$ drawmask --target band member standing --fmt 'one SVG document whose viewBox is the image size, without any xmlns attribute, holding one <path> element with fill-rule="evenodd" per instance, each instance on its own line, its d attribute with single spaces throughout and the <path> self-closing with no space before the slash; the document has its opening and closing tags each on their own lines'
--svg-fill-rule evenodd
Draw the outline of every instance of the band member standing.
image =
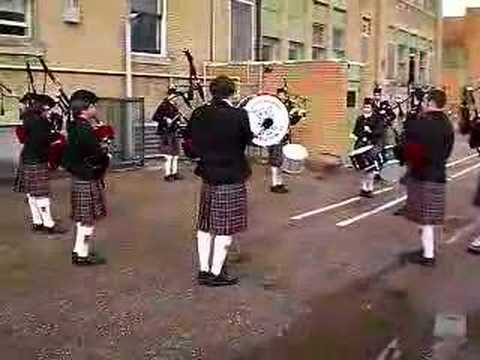
<svg viewBox="0 0 480 360">
<path fill-rule="evenodd" d="M 154 113 L 153 120 L 158 123 L 157 132 L 160 138 L 160 152 L 165 158 L 165 181 L 170 182 L 183 179 L 178 173 L 178 163 L 180 151 L 180 146 L 178 138 L 179 124 L 181 120 L 181 115 L 177 107 L 171 102 L 178 97 L 176 89 L 170 88 L 167 93 L 167 98 L 163 100 Z"/>
<path fill-rule="evenodd" d="M 373 100 L 370 98 L 365 98 L 361 115 L 357 118 L 352 135 L 355 140 L 354 148 L 357 149 L 365 146 L 372 145 L 374 146 L 374 153 L 378 154 L 382 149 L 384 129 L 384 125 L 382 120 L 373 110 Z M 362 181 L 360 195 L 364 197 L 373 197 L 375 171 L 373 169 L 365 172 Z"/>
<path fill-rule="evenodd" d="M 14 191 L 26 194 L 32 217 L 33 224 L 32 229 L 35 232 L 45 232 L 50 234 L 61 233 L 66 232 L 58 226 L 53 219 L 51 213 L 51 207 L 49 177 L 48 158 L 49 149 L 50 145 L 55 138 L 54 127 L 49 118 L 49 112 L 55 105 L 55 101 L 47 95 L 41 94 L 27 94 L 21 101 L 25 106 L 21 115 L 24 145 L 20 156 L 20 160 L 14 187 Z"/>
<path fill-rule="evenodd" d="M 94 133 L 93 124 L 96 120 L 96 108 L 97 96 L 92 92 L 85 90 L 78 90 L 71 97 L 71 107 L 73 118 L 73 122 L 69 128 L 68 137 L 68 144 L 64 155 L 63 164 L 67 171 L 71 173 L 72 179 L 71 195 L 72 217 L 76 224 L 76 235 L 74 248 L 72 254 L 72 264 L 77 265 L 92 265 L 101 264 L 106 261 L 91 251 L 91 242 L 96 222 L 106 216 L 105 196 L 102 185 L 102 181 L 109 163 L 109 155 L 102 147 Z"/>
<path fill-rule="evenodd" d="M 268 147 L 269 160 L 269 164 L 271 168 L 271 173 L 272 181 L 271 192 L 280 194 L 284 193 L 288 193 L 288 189 L 284 183 L 281 167 L 283 162 L 283 146 L 288 142 L 287 136 L 282 139 L 279 143 Z M 286 106 L 289 113 L 292 107 L 288 98 L 288 94 L 284 88 L 278 88 L 277 91 L 277 96 L 282 102 Z"/>
<path fill-rule="evenodd" d="M 238 279 L 230 277 L 222 269 L 233 235 L 247 229 L 247 191 L 245 182 L 251 174 L 251 170 L 245 154 L 246 148 L 252 138 L 247 111 L 232 106 L 228 99 L 235 93 L 235 82 L 226 76 L 219 76 L 210 83 L 210 91 L 213 98 L 211 103 L 200 107 L 193 112 L 190 124 L 193 150 L 199 159 L 195 174 L 202 178 L 202 183 L 198 217 L 198 230 L 197 235 L 200 270 L 198 276 L 199 284 L 209 286 L 225 286 L 237 284 Z M 211 244 L 214 240 L 212 262 L 211 267 L 209 263 Z"/>
<path fill-rule="evenodd" d="M 425 266 L 435 266 L 435 228 L 443 225 L 444 219 L 446 195 L 446 163 L 452 151 L 454 143 L 454 133 L 452 125 L 443 110 L 447 101 L 445 91 L 434 89 L 429 95 L 427 107 L 420 117 L 409 124 L 406 130 L 406 136 L 405 153 L 409 174 L 407 182 L 407 218 L 420 225 L 422 246 L 423 250 L 412 254 L 411 261 Z"/>
</svg>

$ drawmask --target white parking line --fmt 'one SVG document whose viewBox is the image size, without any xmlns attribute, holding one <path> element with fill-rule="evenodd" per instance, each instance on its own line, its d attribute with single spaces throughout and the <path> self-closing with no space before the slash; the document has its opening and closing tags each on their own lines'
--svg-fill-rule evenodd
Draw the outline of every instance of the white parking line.
<svg viewBox="0 0 480 360">
<path fill-rule="evenodd" d="M 296 221 L 333 210 L 340 207 L 359 201 L 363 198 L 359 196 L 356 196 L 351 198 L 313 210 L 302 213 L 291 217 L 290 220 Z M 447 168 L 449 168 L 479 156 L 478 154 L 473 154 L 475 155 L 470 155 L 460 159 L 451 162 L 447 164 Z M 373 195 L 377 195 L 394 190 L 396 186 L 391 186 L 375 191 Z"/>
<path fill-rule="evenodd" d="M 405 195 L 401 197 L 386 203 L 369 211 L 363 213 L 351 218 L 338 222 L 335 226 L 341 227 L 345 227 L 350 225 L 356 222 L 376 214 L 388 209 L 406 200 L 407 196 Z M 449 179 L 449 181 L 456 179 L 480 167 L 480 163 L 478 163 L 469 167 L 453 175 Z"/>
<path fill-rule="evenodd" d="M 472 223 L 468 225 L 461 229 L 456 233 L 449 239 L 446 242 L 445 240 L 445 244 L 449 245 L 457 241 L 462 238 L 466 235 L 472 232 L 475 228 L 477 224 L 476 223 Z"/>
<path fill-rule="evenodd" d="M 398 348 L 399 344 L 399 339 L 395 339 L 391 341 L 377 357 L 376 360 L 381 360 L 398 359 L 401 354 L 401 353 Z"/>
</svg>

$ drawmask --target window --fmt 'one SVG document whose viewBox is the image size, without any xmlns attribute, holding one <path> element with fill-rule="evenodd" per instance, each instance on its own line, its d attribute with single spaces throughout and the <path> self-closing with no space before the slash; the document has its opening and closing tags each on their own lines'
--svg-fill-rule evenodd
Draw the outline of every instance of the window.
<svg viewBox="0 0 480 360">
<path fill-rule="evenodd" d="M 65 0 L 63 18 L 65 22 L 70 23 L 79 23 L 80 21 L 80 7 L 79 0 Z"/>
<path fill-rule="evenodd" d="M 397 77 L 401 84 L 406 85 L 408 81 L 408 74 L 407 70 L 408 66 L 408 50 L 407 46 L 403 45 L 398 45 L 397 56 Z"/>
<path fill-rule="evenodd" d="M 166 32 L 165 0 L 131 0 L 131 13 L 138 15 L 131 20 L 132 26 L 132 50 L 135 52 L 155 54 L 161 54 L 163 55 L 166 49 L 165 45 L 166 37 L 165 30 Z"/>
<path fill-rule="evenodd" d="M 324 47 L 326 42 L 325 35 L 325 31 L 326 27 L 325 24 L 315 23 L 313 24 L 312 41 L 313 46 L 320 47 Z"/>
<path fill-rule="evenodd" d="M 362 34 L 367 36 L 371 36 L 372 32 L 372 24 L 371 19 L 364 17 L 362 19 Z"/>
<path fill-rule="evenodd" d="M 419 56 L 419 82 L 422 84 L 426 84 L 427 80 L 427 55 L 425 51 L 420 51 Z"/>
<path fill-rule="evenodd" d="M 263 37 L 262 42 L 262 60 L 265 61 L 270 61 L 277 60 L 279 57 L 279 40 L 271 37 Z"/>
<path fill-rule="evenodd" d="M 369 53 L 370 37 L 363 34 L 362 33 L 361 40 L 361 60 L 363 63 L 367 63 L 369 59 Z"/>
<path fill-rule="evenodd" d="M 29 36 L 28 32 L 27 5 L 28 5 L 26 0 L 0 0 L 0 35 L 17 36 Z"/>
<path fill-rule="evenodd" d="M 302 43 L 301 43 L 290 41 L 289 44 L 289 60 L 299 60 L 304 58 L 304 48 Z"/>
<path fill-rule="evenodd" d="M 238 0 L 231 0 L 231 61 L 247 61 L 253 59 L 253 26 L 254 22 L 253 15 L 254 15 L 253 2 L 248 2 L 244 0 L 240 1 Z"/>
<path fill-rule="evenodd" d="M 325 48 L 319 47 L 313 47 L 312 50 L 312 59 L 315 60 L 325 60 L 327 57 L 327 51 Z"/>
<path fill-rule="evenodd" d="M 350 108 L 355 108 L 356 106 L 356 91 L 352 90 L 349 90 L 347 93 L 347 107 Z"/>
<path fill-rule="evenodd" d="M 397 48 L 395 44 L 391 43 L 390 42 L 387 46 L 387 64 L 386 75 L 387 79 L 394 79 L 395 77 L 395 60 L 396 52 Z"/>
<path fill-rule="evenodd" d="M 333 31 L 333 49 L 338 50 L 343 50 L 344 48 L 344 39 L 345 33 L 343 29 L 339 28 L 334 28 Z"/>
</svg>

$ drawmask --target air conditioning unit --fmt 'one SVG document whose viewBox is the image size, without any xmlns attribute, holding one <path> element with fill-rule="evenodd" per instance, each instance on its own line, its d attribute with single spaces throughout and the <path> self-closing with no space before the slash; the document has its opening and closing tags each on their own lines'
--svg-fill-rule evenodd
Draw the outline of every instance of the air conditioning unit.
<svg viewBox="0 0 480 360">
<path fill-rule="evenodd" d="M 65 6 L 64 10 L 63 17 L 64 22 L 69 23 L 73 23 L 73 24 L 82 22 L 81 21 L 81 12 L 79 2 L 74 0 L 66 0 L 65 2 Z"/>
</svg>

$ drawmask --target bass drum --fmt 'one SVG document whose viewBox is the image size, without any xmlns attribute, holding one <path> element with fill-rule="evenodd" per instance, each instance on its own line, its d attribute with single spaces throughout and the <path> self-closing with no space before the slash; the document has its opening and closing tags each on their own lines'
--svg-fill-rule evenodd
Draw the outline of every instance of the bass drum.
<svg viewBox="0 0 480 360">
<path fill-rule="evenodd" d="M 289 126 L 289 115 L 286 107 L 277 97 L 270 95 L 258 95 L 246 97 L 239 102 L 238 107 L 243 107 L 248 113 L 249 117 L 250 129 L 254 135 L 253 144 L 263 147 L 266 147 L 280 143 L 288 132 Z"/>
</svg>

